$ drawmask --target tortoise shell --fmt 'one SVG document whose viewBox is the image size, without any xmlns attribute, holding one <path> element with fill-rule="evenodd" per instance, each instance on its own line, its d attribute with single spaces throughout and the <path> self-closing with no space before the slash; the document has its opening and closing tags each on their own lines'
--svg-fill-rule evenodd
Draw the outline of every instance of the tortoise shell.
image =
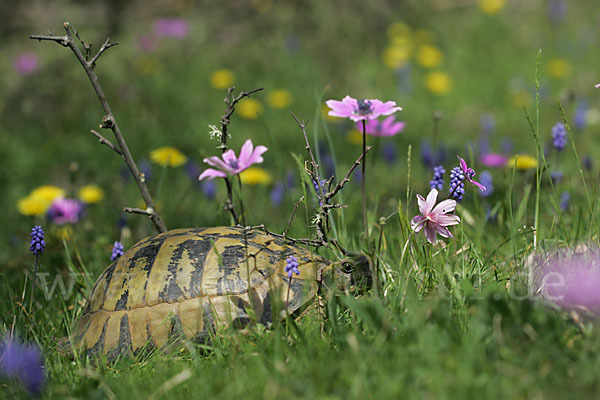
<svg viewBox="0 0 600 400">
<path fill-rule="evenodd" d="M 259 323 L 267 324 L 280 317 L 272 313 L 272 300 L 280 301 L 283 316 L 287 312 L 292 313 L 314 298 L 321 272 L 331 263 L 305 249 L 285 243 L 282 239 L 257 231 L 244 233 L 241 228 L 231 227 L 206 228 L 173 230 L 143 239 L 132 247 L 104 271 L 95 283 L 75 333 L 75 343 L 92 357 L 102 355 L 111 360 L 120 355 L 136 355 L 143 351 L 165 347 L 174 337 L 203 342 L 207 339 L 210 331 L 224 324 L 243 326 L 251 320 L 250 309 Z M 290 280 L 285 272 L 286 258 L 293 255 L 298 258 L 300 275 L 293 275 Z"/>
</svg>

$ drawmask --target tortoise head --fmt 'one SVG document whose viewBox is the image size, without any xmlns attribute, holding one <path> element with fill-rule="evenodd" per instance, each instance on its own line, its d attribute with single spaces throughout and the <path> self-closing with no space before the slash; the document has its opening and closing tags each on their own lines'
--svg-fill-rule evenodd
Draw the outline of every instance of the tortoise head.
<svg viewBox="0 0 600 400">
<path fill-rule="evenodd" d="M 364 255 L 360 253 L 348 253 L 346 258 L 331 264 L 323 272 L 323 284 L 329 289 L 336 287 L 340 290 L 352 292 L 366 292 L 371 286 L 372 281 L 371 270 L 369 263 L 369 259 Z"/>
</svg>

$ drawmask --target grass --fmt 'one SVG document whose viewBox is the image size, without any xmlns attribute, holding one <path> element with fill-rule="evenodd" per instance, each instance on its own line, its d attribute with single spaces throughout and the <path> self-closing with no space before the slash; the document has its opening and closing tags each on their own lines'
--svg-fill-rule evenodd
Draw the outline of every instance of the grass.
<svg viewBox="0 0 600 400">
<path fill-rule="evenodd" d="M 310 183 L 301 184 L 305 158 L 302 134 L 287 111 L 266 105 L 268 91 L 284 87 L 294 96 L 290 108 L 302 119 L 308 119 L 308 135 L 323 166 L 329 152 L 339 178 L 357 157 L 361 148 L 346 139 L 351 123 L 326 119 L 320 110 L 325 99 L 350 95 L 394 100 L 405 109 L 397 115 L 408 123 L 404 134 L 378 142 L 368 158 L 369 216 L 381 288 L 356 297 L 332 292 L 326 299 L 326 319 L 309 313 L 297 320 L 276 321 L 270 330 L 256 324 L 241 332 L 224 328 L 206 345 L 185 343 L 167 354 L 105 364 L 66 357 L 57 350 L 56 339 L 69 335 L 95 279 L 108 264 L 113 241 L 121 239 L 126 248 L 154 232 L 152 225 L 141 216 L 127 216 L 124 229 L 119 223 L 122 206 L 138 206 L 139 196 L 131 179 L 121 179 L 122 162 L 85 131 L 98 125 L 102 116 L 89 84 L 70 53 L 54 44 L 25 41 L 24 34 L 44 32 L 46 27 L 31 24 L 23 35 L 11 35 L 7 55 L 34 49 L 42 66 L 28 78 L 19 77 L 5 61 L 0 62 L 0 160 L 1 207 L 8 211 L 0 228 L 0 288 L 0 335 L 10 331 L 14 315 L 21 313 L 25 271 L 33 271 L 33 258 L 27 251 L 28 230 L 41 222 L 47 231 L 47 245 L 39 275 L 56 287 L 51 295 L 36 291 L 36 311 L 17 320 L 17 334 L 43 348 L 47 380 L 45 398 L 312 398 L 589 398 L 599 391 L 599 337 L 597 324 L 540 301 L 526 279 L 529 255 L 598 240 L 596 204 L 598 185 L 594 170 L 582 168 L 583 158 L 597 156 L 594 85 L 598 61 L 588 4 L 569 5 L 566 20 L 551 22 L 540 9 L 512 3 L 498 15 L 485 15 L 475 6 L 440 9 L 437 2 L 407 1 L 391 11 L 386 2 L 370 2 L 353 9 L 314 0 L 301 9 L 292 4 L 273 4 L 271 11 L 261 15 L 244 7 L 208 4 L 202 13 L 187 11 L 192 33 L 184 40 L 159 40 L 156 50 L 147 54 L 136 47 L 138 36 L 149 32 L 149 19 L 133 19 L 111 38 L 122 43 L 103 56 L 96 70 L 132 152 L 138 162 L 159 146 L 176 146 L 196 163 L 217 152 L 207 133 L 209 124 L 216 124 L 224 110 L 224 91 L 209 87 L 209 75 L 217 68 L 233 69 L 238 89 L 265 87 L 263 114 L 257 120 L 232 119 L 230 145 L 236 150 L 246 138 L 268 146 L 264 165 L 276 183 L 295 177 L 280 206 L 270 205 L 270 186 L 243 187 L 247 224 L 263 223 L 276 233 L 284 230 L 295 202 L 304 194 L 290 233 L 299 238 L 315 233 L 310 224 L 316 204 Z M 510 167 L 493 170 L 494 194 L 484 199 L 470 186 L 457 211 L 463 222 L 451 230 L 455 237 L 433 247 L 410 231 L 410 220 L 417 212 L 415 193 L 427 194 L 432 171 L 420 162 L 424 139 L 447 148 L 446 171 L 457 165 L 455 153 L 482 171 L 477 158 L 481 116 L 494 115 L 497 127 L 490 139 L 492 151 L 499 152 L 505 139 L 511 139 L 514 153 L 538 154 L 539 169 L 521 171 Z M 147 181 L 168 228 L 227 225 L 230 216 L 222 210 L 226 187 L 217 181 L 217 199 L 208 199 L 183 168 L 162 169 L 154 165 Z M 385 30 L 398 20 L 431 32 L 445 59 L 439 68 L 452 76 L 453 88 L 446 96 L 436 96 L 422 85 L 429 70 L 412 61 L 408 89 L 397 72 L 382 65 L 381 53 L 392 40 Z M 44 218 L 19 215 L 14 204 L 38 185 L 53 184 L 63 187 L 71 198 L 86 183 L 97 183 L 107 192 L 103 202 L 91 205 L 68 237 Z M 332 234 L 352 251 L 366 250 L 360 208 L 360 185 L 353 179 L 340 194 L 348 207 L 332 214 Z M 558 164 L 548 144 L 551 126 L 561 120 L 568 126 L 571 145 L 564 148 Z M 83 37 L 99 43 L 105 32 L 98 25 L 72 21 Z M 11 379 L 0 380 L 0 398 L 26 397 L 26 393 Z M 580 103 L 589 102 L 588 122 L 581 131 L 572 121 Z M 559 78 L 549 68 L 558 56 L 569 61 L 572 73 Z M 397 160 L 388 164 L 378 151 L 393 142 Z M 551 182 L 549 171 L 560 168 L 564 173 L 563 182 Z M 571 194 L 570 207 L 561 211 L 560 196 L 565 190 Z M 436 109 L 442 113 L 436 129 L 431 117 Z M 318 250 L 333 261 L 339 255 Z M 221 24 L 227 16 L 232 23 L 226 28 Z M 538 49 L 544 53 L 536 68 Z"/>
</svg>

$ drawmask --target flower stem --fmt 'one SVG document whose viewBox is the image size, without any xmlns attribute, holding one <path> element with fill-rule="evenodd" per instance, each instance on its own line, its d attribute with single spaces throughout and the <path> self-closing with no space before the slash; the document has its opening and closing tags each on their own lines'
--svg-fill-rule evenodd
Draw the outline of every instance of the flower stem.
<svg viewBox="0 0 600 400">
<path fill-rule="evenodd" d="M 33 278 L 32 283 L 32 288 L 30 296 L 29 313 L 31 318 L 33 301 L 36 279 L 37 276 L 38 264 L 39 253 L 36 254 L 35 262 L 35 266 Z"/>
<path fill-rule="evenodd" d="M 367 214 L 366 197 L 366 135 L 366 121 L 362 119 L 363 139 L 363 145 L 362 150 L 363 154 L 362 167 L 361 183 L 362 201 L 362 205 L 363 221 L 365 232 L 365 237 L 367 242 L 367 246 L 369 246 L 369 235 Z"/>
</svg>

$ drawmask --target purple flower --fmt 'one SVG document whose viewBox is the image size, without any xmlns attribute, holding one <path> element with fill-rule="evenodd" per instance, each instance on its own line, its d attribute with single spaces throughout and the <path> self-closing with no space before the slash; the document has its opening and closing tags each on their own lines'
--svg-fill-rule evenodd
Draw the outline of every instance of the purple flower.
<svg viewBox="0 0 600 400">
<path fill-rule="evenodd" d="M 565 146 L 567 142 L 567 133 L 566 128 L 564 124 L 559 121 L 552 129 L 552 143 L 554 147 L 557 151 L 562 151 Z"/>
<path fill-rule="evenodd" d="M 45 380 L 44 367 L 41 351 L 38 347 L 25 345 L 16 339 L 9 337 L 0 344 L 0 372 L 7 377 L 14 377 L 19 379 L 27 390 L 32 394 L 37 395 L 41 394 Z"/>
<path fill-rule="evenodd" d="M 405 123 L 401 121 L 395 121 L 395 116 L 392 115 L 381 121 L 378 119 L 371 119 L 367 120 L 365 126 L 367 134 L 378 137 L 393 136 L 397 135 L 399 133 L 404 129 Z M 362 132 L 362 122 L 357 122 L 356 127 L 358 131 Z"/>
<path fill-rule="evenodd" d="M 496 122 L 494 116 L 491 114 L 484 114 L 483 116 L 482 114 L 480 121 L 481 125 L 482 133 L 490 135 L 495 129 Z"/>
<path fill-rule="evenodd" d="M 411 229 L 415 232 L 419 232 L 423 227 L 426 238 L 430 243 L 434 243 L 436 238 L 436 233 L 446 238 L 453 237 L 447 226 L 455 225 L 460 222 L 460 218 L 452 214 L 448 215 L 448 213 L 454 211 L 456 204 L 456 200 L 447 199 L 441 202 L 436 207 L 435 204 L 437 199 L 438 193 L 437 189 L 432 189 L 425 200 L 420 194 L 417 194 L 418 204 L 421 215 L 414 216 L 411 222 Z"/>
<path fill-rule="evenodd" d="M 489 153 L 485 154 L 482 154 L 479 159 L 480 163 L 486 167 L 502 167 L 506 166 L 508 159 L 505 155 L 497 153 Z"/>
<path fill-rule="evenodd" d="M 433 168 L 433 178 L 430 182 L 430 188 L 433 189 L 442 190 L 443 188 L 444 183 L 443 176 L 445 172 L 446 172 L 442 165 Z"/>
<path fill-rule="evenodd" d="M 30 250 L 35 256 L 39 253 L 43 253 L 45 249 L 45 245 L 44 232 L 41 226 L 34 226 L 30 234 L 31 238 L 30 246 Z"/>
<path fill-rule="evenodd" d="M 389 163 L 392 164 L 397 160 L 397 151 L 395 143 L 391 142 L 386 142 L 388 143 L 384 143 L 381 149 L 381 153 L 384 160 Z"/>
<path fill-rule="evenodd" d="M 285 271 L 287 274 L 289 278 L 291 278 L 293 274 L 300 275 L 300 272 L 298 268 L 299 264 L 298 262 L 298 258 L 294 256 L 288 256 L 286 260 L 286 264 Z"/>
<path fill-rule="evenodd" d="M 348 118 L 356 122 L 371 119 L 375 119 L 381 116 L 389 115 L 397 111 L 402 110 L 402 108 L 397 106 L 394 101 L 383 102 L 377 99 L 365 99 L 357 100 L 347 95 L 342 101 L 332 100 L 325 101 L 327 105 L 331 110 L 328 115 L 337 117 Z"/>
<path fill-rule="evenodd" d="M 54 224 L 61 225 L 67 223 L 77 223 L 83 211 L 83 204 L 77 199 L 59 198 L 53 202 L 48 211 L 48 217 Z"/>
<path fill-rule="evenodd" d="M 588 155 L 586 155 L 583 160 L 582 163 L 583 167 L 587 170 L 591 170 L 592 166 L 592 161 L 590 156 Z"/>
<path fill-rule="evenodd" d="M 465 160 L 460 157 L 458 157 L 460 161 L 460 167 L 464 175 L 466 180 L 477 187 L 482 191 L 486 191 L 486 187 L 483 185 L 477 182 L 472 179 L 476 174 L 476 173 L 473 169 L 468 167 L 465 161 Z"/>
<path fill-rule="evenodd" d="M 562 211 L 566 211 L 568 209 L 570 201 L 571 196 L 569 192 L 566 191 L 561 193 L 559 206 Z"/>
<path fill-rule="evenodd" d="M 216 194 L 216 186 L 214 182 L 214 181 L 209 180 L 201 183 L 201 187 L 203 192 L 207 198 L 211 200 L 215 198 Z"/>
<path fill-rule="evenodd" d="M 489 197 L 493 192 L 494 191 L 492 175 L 489 171 L 482 171 L 480 175 L 480 180 L 482 184 L 482 185 L 486 187 L 486 191 L 479 192 L 480 195 L 484 197 Z"/>
<path fill-rule="evenodd" d="M 559 253 L 546 257 L 539 256 L 535 261 L 534 280 L 539 291 L 545 299 L 567 309 L 581 310 L 583 308 L 593 311 L 600 311 L 600 303 L 600 261 L 598 254 L 598 248 L 574 254 L 564 253 Z"/>
<path fill-rule="evenodd" d="M 460 167 L 454 167 L 451 171 L 449 176 L 450 182 L 449 197 L 458 201 L 462 200 L 463 196 L 465 192 L 464 187 L 464 181 L 465 177 Z"/>
<path fill-rule="evenodd" d="M 581 101 L 577 106 L 574 112 L 574 116 L 573 118 L 574 122 L 574 126 L 575 126 L 577 130 L 582 130 L 585 128 L 586 122 L 587 121 L 586 116 L 588 108 L 588 105 L 586 101 Z"/>
<path fill-rule="evenodd" d="M 567 5 L 565 0 L 549 0 L 547 10 L 549 19 L 556 22 L 563 20 L 566 13 Z"/>
<path fill-rule="evenodd" d="M 155 21 L 154 26 L 154 32 L 157 37 L 169 37 L 179 39 L 183 39 L 188 35 L 189 31 L 189 26 L 188 22 L 184 19 L 178 18 L 162 18 Z"/>
<path fill-rule="evenodd" d="M 446 157 L 446 152 L 444 146 L 439 146 L 435 152 L 427 141 L 423 141 L 421 145 L 421 158 L 424 165 L 429 168 L 432 168 L 444 162 Z"/>
<path fill-rule="evenodd" d="M 156 47 L 156 42 L 153 36 L 149 35 L 143 35 L 138 38 L 138 46 L 141 51 L 146 52 L 152 52 L 156 50 L 157 46 Z"/>
<path fill-rule="evenodd" d="M 557 171 L 552 171 L 550 174 L 552 182 L 555 184 L 557 184 L 561 182 L 563 177 L 563 172 L 559 170 L 555 170 Z"/>
<path fill-rule="evenodd" d="M 234 151 L 230 149 L 223 153 L 222 159 L 216 156 L 204 159 L 203 161 L 213 167 L 219 168 L 217 169 L 208 168 L 199 176 L 199 180 L 208 179 L 213 179 L 217 177 L 225 177 L 228 175 L 236 175 L 248 168 L 253 164 L 263 162 L 262 154 L 268 150 L 266 146 L 257 146 L 255 149 L 252 142 L 249 138 L 244 144 L 241 149 L 239 157 L 236 156 Z"/>
<path fill-rule="evenodd" d="M 124 248 L 123 244 L 119 241 L 115 241 L 112 250 L 111 258 L 111 262 L 114 261 L 120 257 L 124 254 Z"/>
<path fill-rule="evenodd" d="M 284 184 L 280 182 L 279 182 L 274 185 L 274 186 L 270 194 L 271 204 L 276 207 L 280 206 L 283 200 L 285 189 Z"/>
<path fill-rule="evenodd" d="M 14 69 L 20 74 L 24 76 L 28 76 L 35 72 L 38 68 L 38 59 L 36 54 L 31 52 L 25 52 L 18 55 L 16 59 L 14 60 L 13 65 Z"/>
</svg>

